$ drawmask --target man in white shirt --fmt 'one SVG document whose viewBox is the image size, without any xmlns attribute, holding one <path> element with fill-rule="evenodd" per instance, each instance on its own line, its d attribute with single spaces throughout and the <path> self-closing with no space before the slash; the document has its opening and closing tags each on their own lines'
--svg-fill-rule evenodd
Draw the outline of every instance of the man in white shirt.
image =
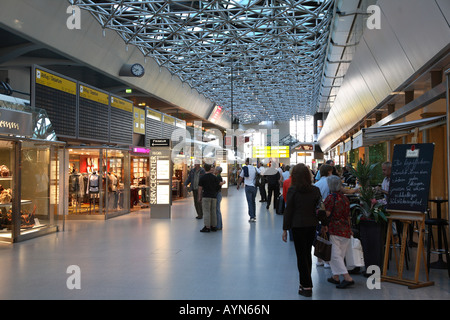
<svg viewBox="0 0 450 320">
<path fill-rule="evenodd" d="M 260 170 L 252 165 L 249 165 L 251 159 L 247 158 L 245 164 L 247 165 L 243 167 L 239 177 L 237 187 L 238 191 L 243 180 L 244 180 L 245 190 L 246 197 L 248 205 L 248 213 L 250 217 L 249 222 L 256 222 L 256 205 L 255 201 L 257 189 L 255 183 L 256 173 L 260 173 Z"/>
<path fill-rule="evenodd" d="M 320 179 L 314 185 L 319 188 L 322 196 L 322 201 L 324 201 L 330 192 L 327 181 L 327 177 L 332 175 L 333 167 L 327 164 L 323 164 L 320 168 Z"/>
</svg>

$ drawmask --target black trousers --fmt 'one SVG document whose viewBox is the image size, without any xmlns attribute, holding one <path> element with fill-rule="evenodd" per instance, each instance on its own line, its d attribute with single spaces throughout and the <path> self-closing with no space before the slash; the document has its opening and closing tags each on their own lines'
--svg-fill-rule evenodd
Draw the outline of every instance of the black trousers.
<svg viewBox="0 0 450 320">
<path fill-rule="evenodd" d="M 304 288 L 311 288 L 313 287 L 311 275 L 312 267 L 312 246 L 315 238 L 316 228 L 315 226 L 311 227 L 292 228 L 292 232 L 293 238 L 297 259 L 297 263 L 299 274 L 299 279 L 300 285 Z"/>
<path fill-rule="evenodd" d="M 266 201 L 267 195 L 265 187 L 265 183 L 261 183 L 259 186 L 259 188 L 261 200 Z"/>
<path fill-rule="evenodd" d="M 276 201 L 280 194 L 280 187 L 277 185 L 279 184 L 275 185 L 268 184 L 268 192 L 267 203 L 267 207 L 269 207 L 271 202 L 272 196 L 273 193 L 273 205 L 274 209 L 276 209 L 277 203 Z"/>
</svg>

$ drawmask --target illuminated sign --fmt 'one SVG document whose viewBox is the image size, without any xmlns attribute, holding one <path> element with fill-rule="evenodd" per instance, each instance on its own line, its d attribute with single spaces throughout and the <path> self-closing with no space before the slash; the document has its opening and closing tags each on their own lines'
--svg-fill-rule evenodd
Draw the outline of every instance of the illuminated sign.
<svg viewBox="0 0 450 320">
<path fill-rule="evenodd" d="M 170 157 L 171 153 L 169 148 L 163 149 L 162 148 L 158 150 L 150 150 L 150 204 L 152 205 L 171 204 L 171 164 Z"/>
<path fill-rule="evenodd" d="M 135 147 L 132 152 L 135 153 L 139 153 L 148 154 L 150 153 L 150 149 L 146 148 L 139 147 Z"/>
<path fill-rule="evenodd" d="M 217 105 L 212 112 L 209 120 L 214 123 L 216 123 L 221 117 L 223 112 L 223 108 L 222 107 Z"/>
<path fill-rule="evenodd" d="M 300 145 L 296 147 L 295 146 L 295 150 L 306 151 L 314 151 L 314 145 L 310 144 L 302 144 L 304 145 Z"/>
<path fill-rule="evenodd" d="M 267 146 L 263 147 L 255 146 L 253 148 L 253 158 L 288 158 L 290 157 L 290 153 L 289 146 Z"/>
</svg>

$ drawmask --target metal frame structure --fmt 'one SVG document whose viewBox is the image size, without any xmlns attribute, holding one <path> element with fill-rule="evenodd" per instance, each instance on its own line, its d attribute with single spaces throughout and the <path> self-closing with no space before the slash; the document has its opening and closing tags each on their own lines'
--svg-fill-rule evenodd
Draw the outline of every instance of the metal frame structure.
<svg viewBox="0 0 450 320">
<path fill-rule="evenodd" d="M 242 123 L 255 123 L 266 120 L 279 121 L 288 121 L 294 116 L 312 115 L 317 111 L 320 90 L 333 17 L 334 0 L 214 0 L 206 1 L 160 0 L 142 1 L 118 0 L 67 0 L 72 4 L 90 12 L 103 28 L 115 30 L 123 39 L 126 45 L 136 45 L 144 56 L 154 58 L 161 67 L 165 67 L 173 74 L 215 103 L 222 106 Z"/>
</svg>

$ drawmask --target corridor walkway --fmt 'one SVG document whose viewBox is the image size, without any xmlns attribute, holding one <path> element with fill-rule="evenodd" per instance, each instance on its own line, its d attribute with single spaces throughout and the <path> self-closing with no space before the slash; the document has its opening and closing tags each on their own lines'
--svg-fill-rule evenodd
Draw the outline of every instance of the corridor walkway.
<svg viewBox="0 0 450 320">
<path fill-rule="evenodd" d="M 291 300 L 314 299 L 340 300 L 377 299 L 450 299 L 450 281 L 445 270 L 431 270 L 431 280 L 436 281 L 434 286 L 413 290 L 401 285 L 382 282 L 380 290 L 369 290 L 366 285 L 366 279 L 361 275 L 354 276 L 356 286 L 341 291 L 326 281 L 331 270 L 313 266 L 313 298 L 305 298 L 298 295 L 298 276 L 293 242 L 284 243 L 281 239 L 282 216 L 275 215 L 273 209 L 266 210 L 265 203 L 260 203 L 257 195 L 257 222 L 249 224 L 244 191 L 232 187 L 222 203 L 224 229 L 218 232 L 200 233 L 202 221 L 195 219 L 192 198 L 174 202 L 171 220 L 151 219 L 147 209 L 105 221 L 67 221 L 65 231 L 20 243 L 0 245 L 0 299 L 91 299 L 212 300 Z M 79 266 L 81 273 L 81 289 L 68 290 L 66 283 L 68 278 L 67 268 L 72 265 Z"/>
</svg>

